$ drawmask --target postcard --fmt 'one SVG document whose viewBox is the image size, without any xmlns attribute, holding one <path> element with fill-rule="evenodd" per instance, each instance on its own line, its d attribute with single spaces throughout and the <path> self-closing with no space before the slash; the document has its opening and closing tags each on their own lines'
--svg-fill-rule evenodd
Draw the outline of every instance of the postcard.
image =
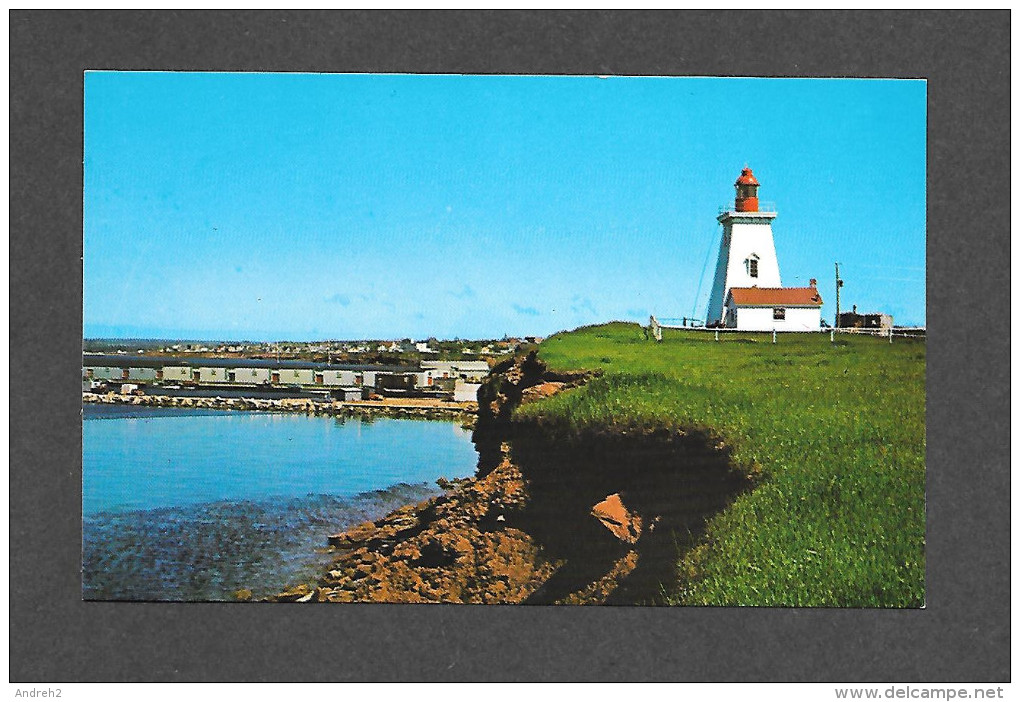
<svg viewBox="0 0 1020 702">
<path fill-rule="evenodd" d="M 922 80 L 483 75 L 228 73 L 96 71 L 85 74 L 82 582 L 83 600 L 269 603 L 398 603 L 919 608 L 925 604 L 926 83 Z"/>
</svg>

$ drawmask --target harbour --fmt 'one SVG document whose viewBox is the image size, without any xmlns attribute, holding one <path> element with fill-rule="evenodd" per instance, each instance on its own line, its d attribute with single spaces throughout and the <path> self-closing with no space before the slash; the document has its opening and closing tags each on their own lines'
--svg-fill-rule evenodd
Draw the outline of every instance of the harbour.
<svg viewBox="0 0 1020 702">
<path fill-rule="evenodd" d="M 329 534 L 439 493 L 436 479 L 465 477 L 475 470 L 476 456 L 468 431 L 455 422 L 334 417 L 272 412 L 230 412 L 205 409 L 85 404 L 83 414 L 83 596 L 87 599 L 167 600 L 234 600 L 241 593 L 256 597 L 317 572 Z"/>
</svg>

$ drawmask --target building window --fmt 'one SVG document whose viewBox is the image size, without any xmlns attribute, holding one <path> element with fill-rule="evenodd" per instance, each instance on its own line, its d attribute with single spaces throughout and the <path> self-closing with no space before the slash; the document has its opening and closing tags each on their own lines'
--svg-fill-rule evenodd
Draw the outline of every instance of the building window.
<svg viewBox="0 0 1020 702">
<path fill-rule="evenodd" d="M 754 278 L 758 277 L 758 258 L 752 258 L 748 260 L 748 272 L 750 277 Z"/>
<path fill-rule="evenodd" d="M 785 320 L 785 308 L 773 308 L 773 319 L 779 321 Z"/>
</svg>

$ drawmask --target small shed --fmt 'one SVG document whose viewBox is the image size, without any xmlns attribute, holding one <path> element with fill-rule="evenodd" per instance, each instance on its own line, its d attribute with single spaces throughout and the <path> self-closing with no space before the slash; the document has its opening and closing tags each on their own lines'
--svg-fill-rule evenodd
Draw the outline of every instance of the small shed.
<svg viewBox="0 0 1020 702">
<path fill-rule="evenodd" d="M 333 391 L 334 396 L 343 401 L 360 401 L 363 397 L 362 389 L 359 387 L 342 387 Z"/>
<path fill-rule="evenodd" d="M 893 319 L 892 315 L 879 312 L 867 313 L 858 313 L 855 304 L 851 312 L 845 312 L 840 314 L 838 320 L 838 327 L 843 328 L 876 329 L 886 331 L 893 327 Z"/>
<path fill-rule="evenodd" d="M 457 379 L 454 388 L 454 401 L 461 402 L 472 402 L 477 400 L 477 393 L 482 384 L 478 383 L 470 383 L 461 379 Z"/>
<path fill-rule="evenodd" d="M 375 378 L 375 387 L 378 389 L 401 390 L 410 390 L 416 387 L 416 382 L 418 374 L 414 372 L 399 373 L 383 372 L 377 372 Z"/>
<path fill-rule="evenodd" d="M 433 378 L 457 378 L 474 381 L 483 379 L 489 372 L 489 364 L 484 361 L 421 361 L 421 368 L 427 371 L 432 371 Z"/>
<path fill-rule="evenodd" d="M 484 379 L 489 373 L 490 369 L 488 363 L 484 361 L 456 361 L 453 366 L 454 373 L 457 377 L 471 381 L 476 381 Z"/>
</svg>

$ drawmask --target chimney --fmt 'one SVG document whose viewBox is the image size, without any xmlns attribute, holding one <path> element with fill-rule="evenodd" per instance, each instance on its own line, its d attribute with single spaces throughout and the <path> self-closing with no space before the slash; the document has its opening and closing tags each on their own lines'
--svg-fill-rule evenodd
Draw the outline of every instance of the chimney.
<svg viewBox="0 0 1020 702">
<path fill-rule="evenodd" d="M 813 278 L 812 277 L 809 281 L 809 285 L 812 289 L 817 287 L 817 280 Z"/>
</svg>

